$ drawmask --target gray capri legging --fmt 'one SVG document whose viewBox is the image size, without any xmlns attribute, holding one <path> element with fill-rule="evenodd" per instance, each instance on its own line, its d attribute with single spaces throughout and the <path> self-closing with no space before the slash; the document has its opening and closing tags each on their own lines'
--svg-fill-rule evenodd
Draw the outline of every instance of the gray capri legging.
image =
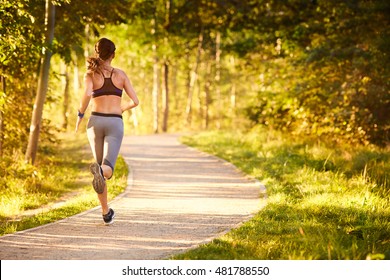
<svg viewBox="0 0 390 280">
<path fill-rule="evenodd" d="M 105 114 L 94 112 L 92 112 L 87 125 L 87 134 L 93 155 L 97 163 L 100 165 L 104 164 L 110 166 L 113 172 L 115 165 L 119 152 L 124 134 L 124 127 L 122 118 L 120 115 L 110 114 Z"/>
</svg>

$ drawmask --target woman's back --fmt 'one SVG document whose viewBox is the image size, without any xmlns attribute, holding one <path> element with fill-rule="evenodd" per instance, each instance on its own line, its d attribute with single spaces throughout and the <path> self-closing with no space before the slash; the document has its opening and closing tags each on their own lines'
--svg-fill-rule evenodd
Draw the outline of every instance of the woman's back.
<svg viewBox="0 0 390 280">
<path fill-rule="evenodd" d="M 114 114 L 122 114 L 121 106 L 121 102 L 122 90 L 124 89 L 126 77 L 123 72 L 119 69 L 111 67 L 107 67 L 100 69 L 101 71 L 89 74 L 92 81 L 92 111 L 103 113 Z"/>
</svg>

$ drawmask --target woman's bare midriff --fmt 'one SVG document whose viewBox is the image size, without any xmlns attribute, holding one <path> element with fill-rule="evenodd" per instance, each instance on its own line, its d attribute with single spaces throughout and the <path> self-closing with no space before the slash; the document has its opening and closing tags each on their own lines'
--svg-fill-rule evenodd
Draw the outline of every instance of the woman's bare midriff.
<svg viewBox="0 0 390 280">
<path fill-rule="evenodd" d="M 117 114 L 121 115 L 122 114 L 121 105 L 121 98 L 116 96 L 101 96 L 92 99 L 92 111 L 101 113 L 110 114 Z"/>
</svg>

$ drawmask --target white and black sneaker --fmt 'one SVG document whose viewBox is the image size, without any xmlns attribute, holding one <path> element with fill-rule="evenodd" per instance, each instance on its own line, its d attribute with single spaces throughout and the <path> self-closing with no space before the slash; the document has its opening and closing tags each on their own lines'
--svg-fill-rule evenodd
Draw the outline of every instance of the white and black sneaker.
<svg viewBox="0 0 390 280">
<path fill-rule="evenodd" d="M 105 179 L 103 175 L 103 172 L 99 164 L 98 163 L 94 163 L 90 165 L 90 172 L 93 174 L 94 178 L 92 182 L 93 187 L 95 191 L 99 194 L 102 194 L 106 185 Z"/>
<path fill-rule="evenodd" d="M 115 213 L 113 209 L 109 208 L 109 212 L 107 214 L 103 215 L 103 219 L 105 224 L 108 225 L 113 223 L 114 221 Z"/>
</svg>

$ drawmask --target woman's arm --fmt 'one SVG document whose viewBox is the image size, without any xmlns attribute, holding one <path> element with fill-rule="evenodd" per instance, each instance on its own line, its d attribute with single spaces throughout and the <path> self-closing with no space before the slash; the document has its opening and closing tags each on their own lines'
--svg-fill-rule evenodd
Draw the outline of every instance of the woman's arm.
<svg viewBox="0 0 390 280">
<path fill-rule="evenodd" d="M 93 89 L 93 83 L 92 78 L 90 75 L 86 74 L 84 77 L 84 86 L 85 88 L 84 93 L 81 99 L 80 106 L 78 110 L 78 117 L 77 119 L 75 131 L 77 132 L 80 124 L 84 116 L 84 114 L 89 104 L 91 98 L 91 94 Z"/>
<path fill-rule="evenodd" d="M 121 106 L 122 113 L 127 110 L 134 108 L 139 105 L 139 101 L 134 89 L 129 79 L 125 73 L 123 71 L 125 81 L 124 82 L 124 88 L 126 93 L 129 97 L 131 99 L 130 102 L 126 103 Z"/>
</svg>

